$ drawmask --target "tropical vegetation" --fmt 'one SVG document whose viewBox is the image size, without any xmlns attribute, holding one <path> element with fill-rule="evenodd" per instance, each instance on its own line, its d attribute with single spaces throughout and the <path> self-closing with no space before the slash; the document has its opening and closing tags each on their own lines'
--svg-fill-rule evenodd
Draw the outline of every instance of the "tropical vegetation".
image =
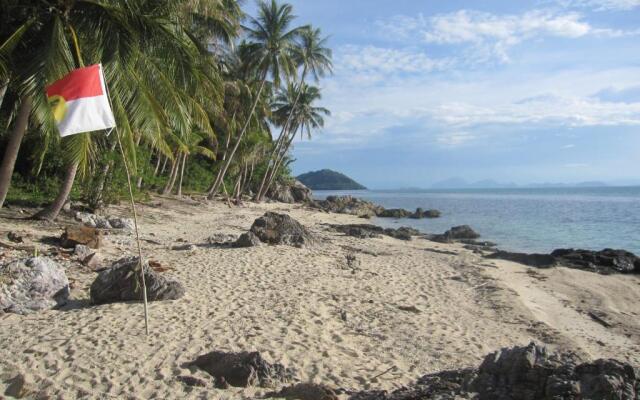
<svg viewBox="0 0 640 400">
<path fill-rule="evenodd" d="M 296 137 L 309 137 L 321 127 L 329 111 L 318 104 L 322 99 L 318 81 L 332 71 L 331 52 L 319 28 L 297 24 L 292 6 L 275 0 L 259 1 L 256 16 L 246 16 L 237 0 L 0 0 L 0 206 L 23 201 L 43 207 L 33 217 L 54 220 L 69 198 L 84 200 L 93 210 L 121 200 L 126 193 L 125 165 L 131 172 L 136 196 L 152 192 L 175 196 L 203 194 L 210 199 L 221 195 L 240 203 L 244 197 L 262 201 L 276 182 L 290 179 L 291 148 Z M 99 131 L 60 138 L 45 92 L 46 87 L 78 67 L 101 63 L 118 128 L 112 132 Z"/>
</svg>

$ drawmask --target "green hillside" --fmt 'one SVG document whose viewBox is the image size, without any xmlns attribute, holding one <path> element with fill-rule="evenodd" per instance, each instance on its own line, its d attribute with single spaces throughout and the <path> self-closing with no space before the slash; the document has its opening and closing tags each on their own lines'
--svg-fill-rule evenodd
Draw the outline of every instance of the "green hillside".
<svg viewBox="0 0 640 400">
<path fill-rule="evenodd" d="M 312 190 L 364 190 L 367 188 L 345 175 L 341 173 L 327 169 L 322 170 L 309 172 L 298 176 L 297 179 Z"/>
</svg>

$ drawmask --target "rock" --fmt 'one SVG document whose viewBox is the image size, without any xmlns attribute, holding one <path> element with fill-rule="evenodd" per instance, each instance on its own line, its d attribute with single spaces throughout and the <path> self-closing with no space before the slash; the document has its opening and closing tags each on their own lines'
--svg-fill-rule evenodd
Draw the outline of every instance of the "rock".
<svg viewBox="0 0 640 400">
<path fill-rule="evenodd" d="M 335 230 L 350 236 L 361 238 L 371 238 L 380 237 L 381 235 L 385 235 L 402 240 L 411 240 L 412 236 L 416 236 L 421 234 L 418 230 L 407 227 L 401 227 L 396 229 L 390 228 L 384 228 L 370 224 L 346 224 L 344 225 L 329 225 Z"/>
<path fill-rule="evenodd" d="M 7 381 L 7 386 L 5 390 L 4 395 L 8 396 L 13 398 L 20 399 L 24 398 L 35 393 L 35 388 L 33 382 L 29 381 L 23 374 L 19 374 Z"/>
<path fill-rule="evenodd" d="M 442 234 L 438 235 L 430 235 L 428 238 L 433 241 L 444 243 L 449 243 L 455 241 L 473 239 L 477 239 L 481 235 L 474 231 L 470 226 L 466 225 L 462 225 L 453 227 Z"/>
<path fill-rule="evenodd" d="M 508 400 L 512 399 L 527 400 L 569 400 L 598 399 L 635 400 L 640 393 L 640 382 L 631 365 L 614 360 L 602 360 L 576 365 L 572 354 L 551 354 L 543 347 L 532 343 L 527 346 L 521 347 L 506 348 L 487 355 L 479 367 L 475 368 L 447 371 L 426 375 L 413 384 L 390 393 L 378 391 L 357 393 L 351 396 L 349 400 L 402 400 L 449 399 Z"/>
<path fill-rule="evenodd" d="M 7 237 L 11 242 L 18 243 L 23 243 L 24 241 L 24 240 L 23 236 L 17 234 L 17 233 L 10 231 L 9 233 L 8 231 Z"/>
<path fill-rule="evenodd" d="M 236 387 L 247 387 L 257 385 L 257 386 L 266 387 L 283 382 L 287 382 L 292 379 L 292 372 L 287 370 L 282 364 L 271 364 L 264 360 L 258 352 L 248 352 L 230 353 L 219 351 L 214 351 L 209 353 L 199 356 L 192 364 L 200 368 L 208 373 L 218 380 L 223 379 L 230 385 Z"/>
<path fill-rule="evenodd" d="M 601 251 L 597 251 L 573 249 L 558 249 L 549 254 L 539 254 L 515 253 L 503 251 L 498 251 L 486 257 L 489 258 L 502 259 L 511 261 L 534 267 L 543 268 L 553 267 L 559 265 L 571 268 L 580 269 L 603 274 L 620 273 L 640 273 L 640 258 L 629 252 L 622 250 L 605 249 Z"/>
<path fill-rule="evenodd" d="M 207 383 L 203 380 L 199 378 L 192 376 L 187 376 L 181 375 L 183 376 L 178 376 L 176 379 L 181 382 L 188 386 L 193 387 L 206 387 Z"/>
<path fill-rule="evenodd" d="M 552 267 L 556 265 L 556 261 L 554 257 L 550 255 L 546 254 L 538 254 L 534 253 L 532 254 L 508 252 L 506 251 L 498 251 L 494 253 L 487 256 L 487 258 L 496 259 L 501 259 L 523 264 L 534 267 L 544 268 L 548 268 Z"/>
<path fill-rule="evenodd" d="M 235 235 L 220 233 L 215 233 L 206 239 L 206 242 L 210 244 L 217 245 L 226 245 L 234 243 L 237 239 Z"/>
<path fill-rule="evenodd" d="M 178 251 L 193 251 L 197 250 L 197 246 L 193 244 L 183 244 L 181 245 L 172 246 L 171 249 L 171 250 Z"/>
<path fill-rule="evenodd" d="M 32 257 L 10 262 L 0 267 L 0 311 L 22 314 L 54 308 L 65 304 L 69 296 L 69 282 L 63 268 L 50 259 L 43 257 Z"/>
<path fill-rule="evenodd" d="M 418 230 L 408 227 L 401 227 L 396 229 L 388 228 L 384 229 L 384 234 L 391 237 L 402 240 L 411 240 L 412 236 L 417 236 L 421 234 Z"/>
<path fill-rule="evenodd" d="M 91 253 L 83 259 L 82 258 L 82 263 L 86 266 L 95 271 L 101 268 L 102 266 L 103 260 L 101 256 L 97 253 Z"/>
<path fill-rule="evenodd" d="M 118 217 L 114 218 L 109 218 L 108 221 L 111 227 L 115 229 L 122 229 L 131 232 L 135 230 L 135 224 L 134 220 L 130 218 L 125 218 Z"/>
<path fill-rule="evenodd" d="M 78 258 L 78 259 L 83 260 L 88 256 L 96 252 L 87 246 L 82 244 L 79 244 L 75 246 L 73 255 Z"/>
<path fill-rule="evenodd" d="M 416 314 L 422 313 L 420 312 L 422 311 L 413 305 L 409 305 L 411 306 L 398 306 L 398 309 L 402 311 L 409 312 Z"/>
<path fill-rule="evenodd" d="M 299 181 L 295 180 L 295 181 L 286 183 L 276 182 L 269 190 L 266 197 L 273 200 L 285 203 L 309 203 L 313 201 L 311 190 Z"/>
<path fill-rule="evenodd" d="M 253 232 L 249 231 L 249 232 L 244 233 L 238 237 L 238 239 L 234 242 L 233 247 L 239 248 L 243 248 L 259 246 L 261 245 L 261 241 Z"/>
<path fill-rule="evenodd" d="M 415 212 L 413 214 L 409 215 L 409 218 L 415 219 L 432 218 L 438 218 L 441 216 L 441 212 L 437 210 L 433 209 L 424 210 L 421 208 L 417 208 Z"/>
<path fill-rule="evenodd" d="M 139 259 L 135 257 L 126 257 L 117 261 L 109 268 L 100 273 L 90 287 L 90 296 L 93 304 L 102 304 L 116 302 L 142 300 L 143 293 L 139 270 Z M 147 291 L 148 301 L 173 300 L 181 298 L 185 291 L 181 283 L 166 278 L 152 269 L 147 259 L 144 264 L 144 274 Z"/>
<path fill-rule="evenodd" d="M 377 215 L 378 217 L 387 218 L 395 218 L 399 219 L 401 218 L 405 218 L 411 215 L 411 212 L 408 211 L 403 209 L 384 209 L 384 210 L 378 213 Z"/>
<path fill-rule="evenodd" d="M 299 383 L 294 385 L 283 388 L 278 392 L 269 393 L 265 396 L 268 398 L 283 398 L 289 400 L 340 400 L 334 390 L 327 386 L 322 384 L 310 383 Z"/>
<path fill-rule="evenodd" d="M 67 248 L 75 248 L 75 246 L 80 244 L 95 249 L 100 248 L 102 241 L 102 233 L 95 228 L 83 226 L 84 227 L 66 227 L 64 232 L 60 238 L 62 247 Z"/>
<path fill-rule="evenodd" d="M 383 207 L 374 204 L 374 203 L 349 196 L 329 196 L 324 200 L 317 201 L 312 204 L 317 208 L 330 212 L 346 214 L 369 218 L 373 217 L 384 211 Z"/>
<path fill-rule="evenodd" d="M 250 230 L 253 233 L 259 238 L 261 242 L 272 244 L 282 244 L 300 247 L 313 244 L 315 239 L 310 232 L 298 222 L 288 215 L 271 212 L 267 212 L 261 217 L 255 220 Z"/>
<path fill-rule="evenodd" d="M 624 250 L 606 249 L 599 251 L 595 251 L 576 249 L 556 249 L 550 255 L 555 258 L 558 263 L 569 267 L 588 270 L 603 273 L 640 273 L 640 258 L 634 254 Z"/>
</svg>

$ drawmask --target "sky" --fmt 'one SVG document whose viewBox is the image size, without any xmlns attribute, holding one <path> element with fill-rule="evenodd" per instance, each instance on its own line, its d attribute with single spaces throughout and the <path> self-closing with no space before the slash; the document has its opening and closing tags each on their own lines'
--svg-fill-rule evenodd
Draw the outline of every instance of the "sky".
<svg viewBox="0 0 640 400">
<path fill-rule="evenodd" d="M 293 174 L 326 168 L 341 171 L 370 188 L 428 187 L 434 182 L 458 176 L 470 181 L 488 179 L 514 183 L 603 181 L 613 183 L 640 182 L 640 0 L 474 0 L 461 1 L 393 0 L 290 0 L 299 24 L 312 24 L 329 37 L 329 45 L 333 50 L 334 74 L 319 81 L 324 96 L 319 104 L 332 110 L 324 128 L 313 133 L 312 139 L 295 140 Z"/>
</svg>

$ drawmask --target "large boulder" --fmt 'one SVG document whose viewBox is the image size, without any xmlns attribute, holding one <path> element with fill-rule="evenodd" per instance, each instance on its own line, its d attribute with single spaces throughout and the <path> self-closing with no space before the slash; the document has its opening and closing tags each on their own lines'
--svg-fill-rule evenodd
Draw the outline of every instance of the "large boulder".
<svg viewBox="0 0 640 400">
<path fill-rule="evenodd" d="M 60 239 L 61 246 L 65 248 L 74 248 L 78 245 L 84 245 L 90 248 L 96 249 L 101 247 L 102 243 L 102 233 L 96 228 L 85 226 L 80 227 L 66 227 Z"/>
<path fill-rule="evenodd" d="M 109 268 L 100 273 L 90 287 L 90 295 L 92 303 L 101 304 L 117 302 L 143 300 L 143 294 L 141 278 L 139 268 L 139 257 L 126 257 L 117 261 Z M 186 291 L 180 282 L 167 278 L 150 268 L 148 259 L 144 263 L 144 275 L 148 301 L 171 300 L 180 299 Z"/>
<path fill-rule="evenodd" d="M 280 364 L 271 364 L 262 358 L 259 352 L 246 352 L 230 353 L 219 351 L 214 351 L 200 356 L 191 363 L 214 377 L 219 385 L 224 382 L 232 386 L 239 387 L 259 386 L 264 387 L 269 387 L 279 383 L 287 382 L 293 378 L 293 373 Z"/>
<path fill-rule="evenodd" d="M 415 219 L 432 218 L 438 218 L 441 216 L 441 212 L 439 210 L 433 209 L 424 210 L 421 208 L 417 208 L 415 212 L 413 214 L 409 215 L 409 218 Z"/>
<path fill-rule="evenodd" d="M 479 238 L 481 235 L 474 231 L 470 226 L 466 225 L 462 225 L 453 227 L 442 234 L 430 235 L 428 237 L 430 240 L 443 243 L 450 243 L 456 241 L 475 239 Z"/>
<path fill-rule="evenodd" d="M 255 220 L 250 230 L 254 234 L 264 243 L 273 244 L 282 244 L 300 247 L 307 245 L 312 245 L 316 240 L 309 231 L 297 221 L 286 214 L 281 214 L 273 212 L 267 212 L 261 217 Z"/>
<path fill-rule="evenodd" d="M 261 245 L 261 241 L 253 232 L 249 231 L 241 234 L 235 242 L 233 242 L 233 247 L 240 248 L 256 247 Z"/>
<path fill-rule="evenodd" d="M 640 258 L 634 254 L 625 250 L 607 249 L 596 251 L 576 249 L 556 249 L 551 254 L 559 263 L 569 267 L 582 269 L 604 273 L 640 273 Z"/>
<path fill-rule="evenodd" d="M 317 201 L 314 203 L 316 207 L 329 212 L 348 214 L 366 218 L 374 217 L 385 210 L 384 208 L 366 200 L 362 200 L 348 195 L 346 196 L 329 196 L 324 200 Z"/>
<path fill-rule="evenodd" d="M 548 254 L 540 254 L 534 253 L 530 254 L 526 253 L 521 253 L 502 251 L 499 250 L 487 256 L 487 258 L 496 259 L 501 259 L 539 268 L 549 268 L 556 265 L 556 261 L 554 257 Z"/>
<path fill-rule="evenodd" d="M 300 182 L 296 180 L 285 183 L 277 182 L 270 188 L 267 194 L 267 197 L 273 200 L 285 203 L 308 203 L 313 201 L 312 197 L 312 193 L 310 189 Z"/>
<path fill-rule="evenodd" d="M 410 211 L 403 209 L 384 209 L 384 210 L 378 213 L 377 216 L 383 218 L 394 218 L 399 219 L 408 217 L 412 214 Z"/>
<path fill-rule="evenodd" d="M 69 282 L 63 268 L 50 259 L 43 257 L 32 257 L 13 261 L 0 266 L 0 311 L 22 314 L 53 308 L 65 304 L 69 296 Z"/>
</svg>

